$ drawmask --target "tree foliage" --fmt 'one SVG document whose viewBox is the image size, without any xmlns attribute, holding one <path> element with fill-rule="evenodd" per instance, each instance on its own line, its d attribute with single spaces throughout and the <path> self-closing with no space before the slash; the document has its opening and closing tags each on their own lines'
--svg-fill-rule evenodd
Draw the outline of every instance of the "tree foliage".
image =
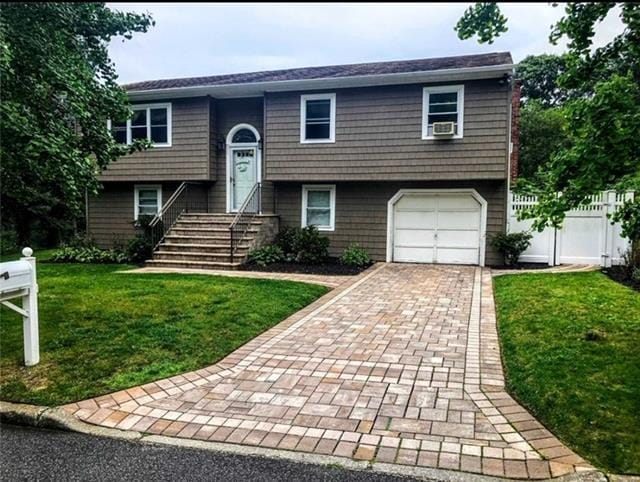
<svg viewBox="0 0 640 482">
<path fill-rule="evenodd" d="M 493 43 L 494 39 L 507 31 L 507 20 L 501 12 L 498 6 L 495 2 L 478 2 L 466 10 L 463 16 L 458 22 L 454 28 L 458 33 L 460 39 L 468 39 L 477 34 L 479 43 Z"/>
<path fill-rule="evenodd" d="M 640 191 L 640 31 L 640 4 L 631 2 L 617 3 L 612 2 L 602 3 L 570 2 L 564 5 L 565 14 L 552 28 L 550 40 L 553 44 L 566 37 L 568 43 L 565 70 L 558 78 L 559 87 L 573 93 L 575 98 L 567 102 L 564 109 L 569 143 L 555 154 L 542 172 L 542 184 L 522 183 L 522 190 L 538 193 L 539 203 L 534 209 L 523 211 L 524 216 L 535 218 L 534 227 L 541 229 L 548 225 L 561 225 L 567 211 L 587 202 L 589 196 L 603 189 Z M 468 38 L 476 32 L 482 41 L 492 41 L 505 30 L 505 22 L 498 11 L 480 18 L 467 12 L 456 25 L 460 38 Z M 635 242 L 640 241 L 640 195 L 633 201 L 627 202 L 613 218 L 622 222 L 623 232 Z M 613 11 L 619 13 L 623 28 L 608 44 L 598 47 L 593 45 L 597 25 Z M 479 3 L 471 9 L 479 10 L 484 3 Z"/>
<path fill-rule="evenodd" d="M 4 226 L 15 226 L 21 243 L 28 242 L 30 225 L 36 220 L 50 227 L 61 227 L 71 217 L 81 212 L 85 190 L 95 193 L 98 187 L 96 176 L 108 164 L 128 152 L 147 147 L 142 142 L 128 147 L 117 145 L 106 130 L 107 119 L 124 120 L 131 114 L 125 92 L 117 85 L 115 67 L 108 55 L 108 42 L 115 37 L 131 38 L 134 32 L 146 32 L 154 23 L 148 14 L 114 12 L 101 3 L 4 3 L 0 17 L 0 74 L 2 78 L 0 97 L 0 173 L 2 184 L 2 217 Z"/>
<path fill-rule="evenodd" d="M 543 54 L 539 55 L 531 55 L 526 57 L 517 65 L 515 75 L 516 79 L 521 83 L 522 89 L 521 94 L 522 100 L 522 104 L 525 105 L 530 101 L 534 101 L 544 108 L 557 107 L 561 105 L 569 98 L 569 94 L 567 90 L 560 87 L 558 81 L 559 77 L 566 71 L 566 57 L 552 54 Z"/>
<path fill-rule="evenodd" d="M 563 110 L 558 107 L 545 108 L 541 102 L 529 100 L 520 111 L 520 115 L 519 176 L 520 177 L 538 184 L 542 181 L 538 177 L 539 172 L 544 170 L 554 154 L 569 144 L 566 126 L 566 120 Z"/>
</svg>

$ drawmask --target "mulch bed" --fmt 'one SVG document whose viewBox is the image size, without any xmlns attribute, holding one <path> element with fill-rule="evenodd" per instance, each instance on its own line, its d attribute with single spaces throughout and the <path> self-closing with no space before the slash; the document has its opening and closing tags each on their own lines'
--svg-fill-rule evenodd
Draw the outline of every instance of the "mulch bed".
<svg viewBox="0 0 640 482">
<path fill-rule="evenodd" d="M 532 270 L 549 268 L 552 267 L 545 263 L 519 263 L 516 265 L 507 265 L 491 266 L 492 269 L 501 270 Z"/>
<path fill-rule="evenodd" d="M 321 275 L 342 276 L 357 275 L 363 271 L 368 267 L 360 268 L 343 265 L 336 259 L 331 259 L 327 262 L 322 264 L 310 264 L 290 263 L 284 262 L 276 263 L 263 267 L 253 264 L 248 264 L 243 267 L 244 270 L 252 271 L 271 272 L 306 274 Z"/>
<path fill-rule="evenodd" d="M 633 280 L 629 275 L 629 269 L 624 266 L 611 266 L 613 267 L 601 269 L 603 273 L 613 280 L 619 283 L 629 287 L 637 291 L 640 291 L 640 282 Z"/>
</svg>

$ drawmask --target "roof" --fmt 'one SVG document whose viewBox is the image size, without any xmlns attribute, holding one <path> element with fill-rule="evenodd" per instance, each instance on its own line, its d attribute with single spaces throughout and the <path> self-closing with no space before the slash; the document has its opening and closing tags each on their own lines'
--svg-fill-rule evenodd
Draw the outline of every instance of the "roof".
<svg viewBox="0 0 640 482">
<path fill-rule="evenodd" d="M 243 73 L 198 77 L 152 80 L 126 84 L 122 86 L 129 92 L 152 91 L 198 87 L 251 84 L 274 82 L 303 80 L 336 79 L 369 76 L 423 72 L 433 72 L 441 70 L 469 69 L 473 68 L 512 65 L 512 59 L 509 51 L 483 54 L 383 62 L 311 67 Z"/>
</svg>

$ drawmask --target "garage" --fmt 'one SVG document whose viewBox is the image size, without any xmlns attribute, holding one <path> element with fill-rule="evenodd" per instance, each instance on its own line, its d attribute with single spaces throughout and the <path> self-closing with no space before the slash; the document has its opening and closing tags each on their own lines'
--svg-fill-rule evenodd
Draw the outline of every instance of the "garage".
<svg viewBox="0 0 640 482">
<path fill-rule="evenodd" d="M 389 203 L 389 236 L 387 257 L 389 261 L 400 262 L 455 264 L 484 264 L 484 248 L 486 217 L 486 202 L 473 188 L 464 190 L 404 190 L 396 194 Z"/>
</svg>

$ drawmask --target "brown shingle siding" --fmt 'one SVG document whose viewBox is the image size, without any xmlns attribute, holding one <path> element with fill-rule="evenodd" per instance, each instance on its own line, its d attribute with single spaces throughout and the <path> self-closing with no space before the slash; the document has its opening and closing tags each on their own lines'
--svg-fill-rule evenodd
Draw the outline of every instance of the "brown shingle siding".
<svg viewBox="0 0 640 482">
<path fill-rule="evenodd" d="M 211 172 L 210 119 L 210 102 L 208 97 L 178 99 L 170 101 L 172 105 L 172 146 L 154 148 L 126 156 L 109 165 L 100 177 L 100 181 L 165 181 L 204 180 L 215 179 L 215 173 Z"/>
<path fill-rule="evenodd" d="M 504 179 L 506 175 L 509 113 L 508 87 L 499 84 L 497 79 L 465 82 L 464 117 L 464 138 L 443 141 L 422 139 L 422 105 L 423 85 L 409 85 L 336 90 L 336 143 L 300 144 L 300 93 L 267 93 L 266 98 L 266 142 L 268 149 L 266 164 L 266 178 L 274 181 L 297 180 L 415 180 L 452 179 Z"/>
</svg>

